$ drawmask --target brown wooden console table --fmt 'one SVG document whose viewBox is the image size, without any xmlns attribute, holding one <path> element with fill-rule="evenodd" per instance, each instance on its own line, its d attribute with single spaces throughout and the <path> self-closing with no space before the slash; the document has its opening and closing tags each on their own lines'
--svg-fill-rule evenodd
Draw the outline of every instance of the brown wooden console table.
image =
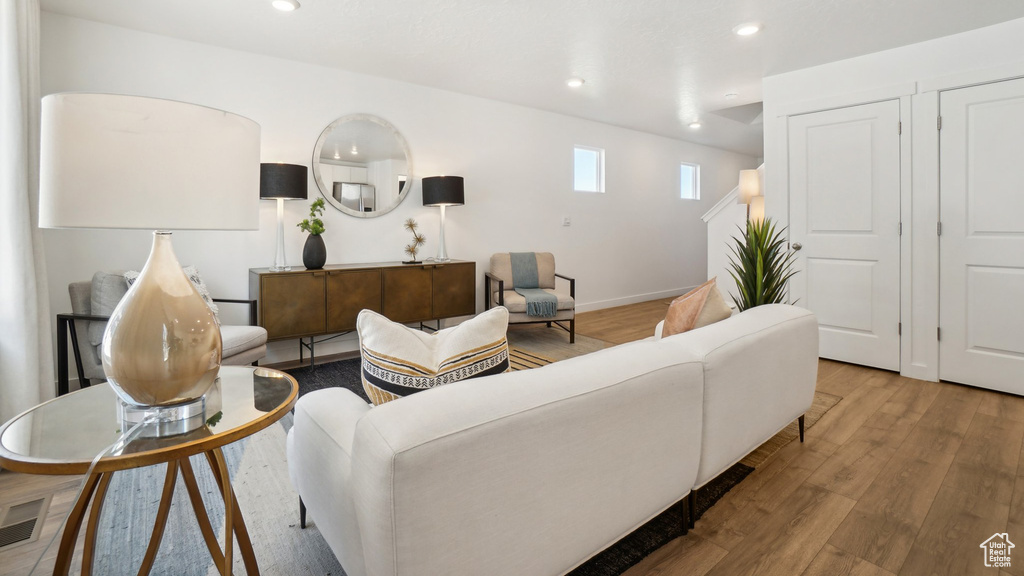
<svg viewBox="0 0 1024 576">
<path fill-rule="evenodd" d="M 268 268 L 250 268 L 250 298 L 257 300 L 258 323 L 267 330 L 269 340 L 299 339 L 301 360 L 303 347 L 310 351 L 310 366 L 314 359 L 316 336 L 339 335 L 355 330 L 357 314 L 363 309 L 373 310 L 396 322 L 407 323 L 428 321 L 475 314 L 476 263 L 467 261 L 452 261 L 445 263 L 403 264 L 399 262 L 329 265 L 319 270 L 300 269 L 275 273 Z"/>
</svg>

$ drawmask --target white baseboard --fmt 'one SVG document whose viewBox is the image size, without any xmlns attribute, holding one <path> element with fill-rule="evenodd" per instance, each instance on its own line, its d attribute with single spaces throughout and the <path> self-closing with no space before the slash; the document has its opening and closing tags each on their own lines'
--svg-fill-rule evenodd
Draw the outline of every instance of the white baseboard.
<svg viewBox="0 0 1024 576">
<path fill-rule="evenodd" d="M 693 286 L 656 292 L 648 293 L 613 299 L 587 303 L 578 303 L 576 307 L 577 313 L 586 312 L 621 306 L 659 299 L 683 295 L 697 287 L 697 285 Z"/>
</svg>

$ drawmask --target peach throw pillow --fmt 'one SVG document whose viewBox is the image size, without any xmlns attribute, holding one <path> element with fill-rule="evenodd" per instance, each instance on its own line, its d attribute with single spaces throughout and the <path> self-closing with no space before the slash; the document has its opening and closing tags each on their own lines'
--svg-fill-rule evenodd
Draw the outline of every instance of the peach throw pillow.
<svg viewBox="0 0 1024 576">
<path fill-rule="evenodd" d="M 663 337 L 681 333 L 717 322 L 731 316 L 732 311 L 725 301 L 717 287 L 716 278 L 712 279 L 673 301 L 670 305 L 662 332 Z"/>
</svg>

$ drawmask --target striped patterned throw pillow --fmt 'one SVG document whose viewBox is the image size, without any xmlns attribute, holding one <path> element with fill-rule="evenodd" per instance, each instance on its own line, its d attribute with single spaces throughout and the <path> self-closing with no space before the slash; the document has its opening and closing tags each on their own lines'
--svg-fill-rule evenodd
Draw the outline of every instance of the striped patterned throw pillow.
<svg viewBox="0 0 1024 576">
<path fill-rule="evenodd" d="M 360 312 L 357 322 L 362 361 L 362 383 L 367 396 L 377 405 L 427 389 L 461 380 L 509 371 L 510 367 L 506 334 L 509 314 L 505 308 L 498 306 L 456 326 L 433 333 L 428 333 L 392 322 L 382 315 L 365 309 Z"/>
</svg>

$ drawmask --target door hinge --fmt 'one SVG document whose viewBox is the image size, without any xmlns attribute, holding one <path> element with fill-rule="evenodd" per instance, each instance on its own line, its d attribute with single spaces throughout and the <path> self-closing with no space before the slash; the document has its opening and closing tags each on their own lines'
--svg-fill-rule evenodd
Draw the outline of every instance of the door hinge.
<svg viewBox="0 0 1024 576">
<path fill-rule="evenodd" d="M 937 340 L 940 341 L 941 341 L 941 327 L 937 327 Z"/>
<path fill-rule="evenodd" d="M 940 130 L 941 132 L 942 126 L 942 119 L 941 115 L 937 117 L 937 130 Z"/>
<path fill-rule="evenodd" d="M 902 133 L 902 122 L 900 121 L 898 121 L 898 134 L 901 135 Z"/>
<path fill-rule="evenodd" d="M 942 226 L 941 222 L 937 222 L 937 229 L 936 227 L 937 232 L 937 236 L 941 236 L 942 234 Z"/>
<path fill-rule="evenodd" d="M 901 236 L 902 234 L 902 222 L 899 222 L 898 225 L 898 235 Z"/>
<path fill-rule="evenodd" d="M 898 335 L 902 335 L 902 322 L 898 323 Z"/>
</svg>

